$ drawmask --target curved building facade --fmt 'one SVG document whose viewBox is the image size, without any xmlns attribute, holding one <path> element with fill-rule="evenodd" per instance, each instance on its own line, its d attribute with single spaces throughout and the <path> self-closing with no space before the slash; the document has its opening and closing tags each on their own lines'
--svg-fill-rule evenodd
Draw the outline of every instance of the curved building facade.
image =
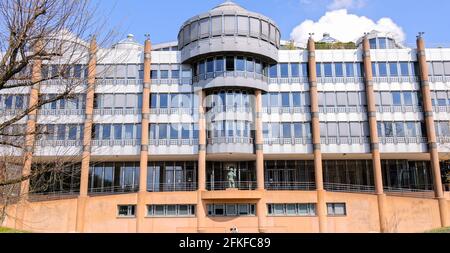
<svg viewBox="0 0 450 253">
<path fill-rule="evenodd" d="M 51 164 L 55 157 L 65 157 L 71 162 L 60 162 L 64 175 L 48 181 L 48 175 L 31 180 L 26 202 L 10 206 L 10 217 L 5 220 L 5 226 L 40 232 L 226 232 L 235 227 L 241 232 L 418 232 L 450 225 L 450 194 L 443 178 L 449 166 L 450 126 L 450 48 L 425 48 L 423 37 L 418 37 L 416 49 L 404 47 L 387 34 L 374 31 L 362 37 L 352 48 L 338 49 L 324 40 L 318 44 L 311 37 L 305 48 L 289 48 L 282 42 L 280 29 L 273 20 L 260 14 L 251 12 L 232 2 L 226 2 L 205 13 L 192 17 L 181 26 L 177 41 L 153 46 L 148 38 L 142 46 L 131 36 L 107 49 L 98 48 L 94 39 L 89 45 L 89 56 L 83 64 L 71 67 L 70 77 L 85 81 L 78 97 L 72 101 L 63 101 L 44 106 L 32 120 L 50 133 L 35 140 L 32 167 L 23 169 L 32 170 L 41 164 Z M 2 117 L 7 118 L 15 110 L 24 109 L 31 90 L 17 90 L 10 94 L 1 94 Z M 39 90 L 40 96 L 53 96 L 61 79 L 44 81 Z M 42 64 L 42 78 L 46 78 L 58 64 Z M 39 187 L 45 178 L 48 186 Z"/>
</svg>

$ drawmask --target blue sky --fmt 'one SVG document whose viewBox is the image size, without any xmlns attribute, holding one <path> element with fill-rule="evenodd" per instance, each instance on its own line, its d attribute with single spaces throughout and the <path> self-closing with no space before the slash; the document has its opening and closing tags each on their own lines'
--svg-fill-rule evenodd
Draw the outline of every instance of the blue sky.
<svg viewBox="0 0 450 253">
<path fill-rule="evenodd" d="M 403 29 L 407 43 L 414 43 L 416 34 L 420 31 L 424 31 L 427 42 L 431 44 L 440 43 L 450 44 L 450 35 L 448 28 L 450 24 L 450 16 L 448 12 L 450 8 L 450 0 L 430 0 L 426 1 L 418 0 L 236 0 L 235 2 L 252 11 L 261 13 L 275 20 L 280 27 L 282 34 L 282 39 L 290 39 L 290 35 L 294 28 L 307 19 L 317 21 L 328 11 L 344 8 L 348 10 L 348 13 L 367 17 L 375 22 L 384 17 L 390 18 L 395 24 Z M 128 33 L 134 34 L 138 41 L 142 42 L 146 33 L 150 33 L 153 43 L 158 43 L 176 40 L 179 27 L 187 19 L 199 13 L 205 12 L 224 1 L 222 0 L 94 0 L 99 2 L 99 6 L 103 13 L 109 17 L 108 24 L 119 29 L 121 37 Z"/>
</svg>

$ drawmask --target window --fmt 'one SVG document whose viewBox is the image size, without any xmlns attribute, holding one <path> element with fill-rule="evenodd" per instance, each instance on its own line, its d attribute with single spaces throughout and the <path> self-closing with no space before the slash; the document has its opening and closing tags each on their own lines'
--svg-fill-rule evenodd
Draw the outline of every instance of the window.
<svg viewBox="0 0 450 253">
<path fill-rule="evenodd" d="M 255 66 L 254 62 L 252 58 L 247 58 L 246 67 L 247 72 L 255 72 Z"/>
<path fill-rule="evenodd" d="M 291 68 L 291 77 L 298 77 L 300 76 L 299 69 L 299 64 L 297 63 L 292 63 L 290 64 Z"/>
<path fill-rule="evenodd" d="M 168 94 L 160 94 L 159 97 L 159 108 L 166 109 L 164 108 L 168 108 Z"/>
<path fill-rule="evenodd" d="M 444 67 L 443 62 L 435 62 L 431 63 L 433 64 L 434 75 L 436 76 L 440 76 L 444 75 Z"/>
<path fill-rule="evenodd" d="M 158 136 L 160 140 L 167 139 L 167 126 L 169 125 L 165 124 L 159 124 L 158 127 L 159 134 Z"/>
<path fill-rule="evenodd" d="M 324 71 L 325 77 L 331 77 L 333 76 L 332 69 L 332 64 L 330 63 L 325 63 L 323 64 L 324 66 Z"/>
<path fill-rule="evenodd" d="M 217 59 L 216 57 L 215 66 L 215 71 L 218 72 L 223 72 L 224 70 L 224 59 L 222 57 L 218 57 Z"/>
<path fill-rule="evenodd" d="M 301 94 L 298 92 L 294 92 L 293 94 L 292 92 L 293 107 L 300 107 L 302 106 L 301 101 Z"/>
<path fill-rule="evenodd" d="M 306 63 L 302 63 L 301 66 L 301 76 L 304 77 L 308 77 L 308 64 Z"/>
<path fill-rule="evenodd" d="M 118 208 L 118 216 L 121 217 L 135 217 L 135 210 L 136 206 L 134 205 L 119 205 Z"/>
<path fill-rule="evenodd" d="M 343 64 L 341 63 L 335 63 L 335 74 L 336 72 L 335 76 L 338 77 L 343 77 Z"/>
<path fill-rule="evenodd" d="M 372 49 L 377 49 L 377 45 L 376 41 L 378 41 L 374 38 L 375 39 L 370 39 L 369 42 L 371 50 Z"/>
<path fill-rule="evenodd" d="M 282 107 L 289 108 L 290 108 L 290 93 L 281 93 L 282 105 Z"/>
<path fill-rule="evenodd" d="M 407 106 L 412 106 L 413 104 L 413 93 L 411 92 L 404 92 L 403 95 L 404 105 Z"/>
<path fill-rule="evenodd" d="M 406 76 L 410 76 L 409 71 L 409 64 L 406 62 L 400 62 L 400 68 L 401 76 L 408 77 Z"/>
<path fill-rule="evenodd" d="M 345 64 L 346 68 L 346 77 L 354 77 L 354 64 L 352 63 L 347 63 Z"/>
<path fill-rule="evenodd" d="M 379 65 L 379 76 L 382 77 L 386 77 L 387 75 L 387 64 L 385 63 L 381 63 L 377 64 Z"/>
<path fill-rule="evenodd" d="M 291 124 L 289 123 L 283 123 L 282 126 L 283 135 L 282 137 L 286 139 L 292 138 L 291 129 Z"/>
<path fill-rule="evenodd" d="M 361 135 L 361 127 L 360 123 L 355 122 L 351 122 L 350 125 L 350 131 L 351 137 L 360 137 Z"/>
<path fill-rule="evenodd" d="M 272 78 L 277 78 L 278 76 L 278 65 L 270 65 L 269 68 L 269 77 Z"/>
<path fill-rule="evenodd" d="M 237 57 L 236 62 L 236 70 L 239 71 L 245 71 L 245 61 L 243 57 Z"/>
<path fill-rule="evenodd" d="M 235 69 L 234 61 L 234 57 L 226 57 L 226 71 L 234 71 Z"/>
<path fill-rule="evenodd" d="M 131 124 L 125 124 L 125 138 L 126 140 L 130 140 L 134 138 L 133 134 L 134 126 Z"/>
<path fill-rule="evenodd" d="M 392 101 L 394 106 L 401 106 L 402 104 L 401 97 L 401 93 L 399 92 L 392 92 Z"/>
<path fill-rule="evenodd" d="M 68 136 L 68 140 L 77 140 L 77 125 L 69 125 L 68 128 L 69 129 Z"/>
<path fill-rule="evenodd" d="M 393 123 L 389 122 L 384 122 L 384 133 L 385 133 L 384 137 L 394 137 L 393 127 Z"/>
<path fill-rule="evenodd" d="M 66 126 L 64 125 L 57 125 L 57 140 L 65 140 Z"/>
<path fill-rule="evenodd" d="M 156 80 L 154 79 L 158 79 L 158 71 L 156 70 L 151 70 L 150 75 L 151 79 Z"/>
<path fill-rule="evenodd" d="M 405 133 L 404 124 L 403 122 L 397 122 L 395 123 L 396 131 L 396 137 L 405 137 Z"/>
<path fill-rule="evenodd" d="M 331 216 L 346 216 L 347 214 L 346 208 L 346 204 L 344 203 L 328 203 L 327 205 L 328 215 Z"/>
<path fill-rule="evenodd" d="M 300 204 L 291 203 L 287 204 L 269 204 L 267 205 L 268 211 L 268 215 L 271 216 L 315 216 L 316 214 L 316 204 Z"/>
<path fill-rule="evenodd" d="M 386 38 L 379 38 L 378 41 L 379 45 L 379 49 L 386 49 L 387 47 Z"/>
<path fill-rule="evenodd" d="M 121 140 L 122 138 L 122 125 L 118 124 L 114 124 L 114 140 Z"/>
<path fill-rule="evenodd" d="M 303 137 L 302 126 L 303 126 L 302 123 L 294 123 L 294 137 L 297 138 L 301 138 Z"/>
<path fill-rule="evenodd" d="M 390 76 L 393 77 L 399 76 L 398 75 L 398 68 L 397 63 L 389 63 Z"/>
<path fill-rule="evenodd" d="M 209 58 L 208 60 L 207 58 L 206 68 L 206 72 L 209 73 L 213 73 L 214 71 L 214 60 L 213 58 Z"/>
<path fill-rule="evenodd" d="M 288 64 L 284 63 L 282 64 L 280 64 L 280 70 L 281 78 L 287 78 L 289 77 L 289 73 L 288 68 L 289 70 Z"/>
</svg>

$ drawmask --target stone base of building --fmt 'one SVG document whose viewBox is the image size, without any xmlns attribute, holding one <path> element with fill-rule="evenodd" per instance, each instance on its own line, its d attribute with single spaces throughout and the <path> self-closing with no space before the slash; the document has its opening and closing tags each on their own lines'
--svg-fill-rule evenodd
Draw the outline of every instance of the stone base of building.
<svg viewBox="0 0 450 253">
<path fill-rule="evenodd" d="M 142 219 L 135 217 L 118 217 L 117 210 L 118 205 L 137 205 L 137 194 L 126 194 L 121 195 L 90 197 L 86 199 L 84 214 L 77 215 L 77 197 L 60 200 L 33 202 L 29 202 L 21 206 L 13 205 L 8 207 L 8 216 L 4 222 L 3 226 L 35 232 L 90 233 L 135 233 L 138 227 L 137 222 L 141 219 L 140 230 L 146 233 L 196 233 L 200 231 L 208 233 L 230 233 L 230 228 L 237 228 L 240 233 L 260 233 L 258 216 L 234 217 L 203 217 L 204 228 L 198 229 L 197 217 L 146 217 Z M 429 198 L 388 196 L 386 198 L 386 230 L 393 233 L 399 232 L 414 233 L 441 227 L 439 208 L 439 200 Z M 346 216 L 327 216 L 327 233 L 379 233 L 380 229 L 377 196 L 369 194 L 342 193 L 326 192 L 326 203 L 346 203 Z M 295 216 L 264 216 L 264 233 L 319 233 L 319 224 L 318 217 L 314 216 L 305 217 Z M 197 192 L 184 192 L 180 193 L 145 193 L 145 203 L 154 205 L 161 204 L 189 204 L 196 205 L 198 196 Z M 270 191 L 263 194 L 265 203 L 315 203 L 317 199 L 316 192 L 290 192 Z M 205 204 L 219 203 L 257 203 L 254 199 L 241 199 L 215 200 L 211 198 L 202 199 Z M 77 217 L 83 225 L 83 231 L 76 231 Z M 20 208 L 23 212 L 23 218 L 20 222 L 15 215 L 20 213 Z M 446 200 L 450 205 L 450 193 L 446 193 Z M 243 192 L 236 191 L 237 196 Z M 233 194 L 229 191 L 227 195 Z"/>
</svg>

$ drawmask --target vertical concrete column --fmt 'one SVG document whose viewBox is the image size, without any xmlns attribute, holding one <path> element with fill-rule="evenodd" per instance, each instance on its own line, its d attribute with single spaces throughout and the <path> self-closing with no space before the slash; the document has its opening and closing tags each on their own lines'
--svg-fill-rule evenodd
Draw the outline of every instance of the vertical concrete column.
<svg viewBox="0 0 450 253">
<path fill-rule="evenodd" d="M 256 160 L 256 168 L 257 186 L 257 190 L 264 193 L 265 189 L 264 162 L 264 158 L 263 145 L 264 143 L 263 138 L 262 107 L 262 94 L 261 90 L 256 90 L 255 93 L 255 138 Z M 265 224 L 266 218 L 266 203 L 264 195 L 257 203 L 257 211 L 259 231 L 262 233 L 266 232 Z"/>
<path fill-rule="evenodd" d="M 84 130 L 83 147 L 81 167 L 80 188 L 80 194 L 77 203 L 76 232 L 84 232 L 84 227 L 85 209 L 88 196 L 88 191 L 89 171 L 91 155 L 91 143 L 93 119 L 94 105 L 94 100 L 96 76 L 97 56 L 96 57 L 97 49 L 96 37 L 93 37 L 90 43 L 89 52 L 88 72 L 86 97 Z"/>
<path fill-rule="evenodd" d="M 149 148 L 149 136 L 150 104 L 151 82 L 150 74 L 151 70 L 151 51 L 152 47 L 150 39 L 145 40 L 144 57 L 144 71 L 143 84 L 142 113 L 141 130 L 142 128 L 141 139 L 140 166 L 140 170 L 139 189 L 137 201 L 137 213 L 136 232 L 143 232 L 143 225 L 145 218 L 146 214 L 146 210 L 145 195 L 147 191 L 147 179 Z"/>
<path fill-rule="evenodd" d="M 383 181 L 382 180 L 381 160 L 379 146 L 379 141 L 377 125 L 377 112 L 375 100 L 373 80 L 372 65 L 371 57 L 370 52 L 370 43 L 366 35 L 363 41 L 363 59 L 365 78 L 365 85 L 367 101 L 368 112 L 368 116 L 370 132 L 371 150 L 373 167 L 374 173 L 375 191 L 377 196 L 378 204 L 379 217 L 380 227 L 380 232 L 387 232 L 386 216 L 385 205 L 385 201 L 386 197 L 384 193 Z"/>
<path fill-rule="evenodd" d="M 37 125 L 37 109 L 29 111 L 26 125 L 25 138 L 25 146 L 23 159 L 24 162 L 22 170 L 22 175 L 24 178 L 28 177 L 31 173 L 32 163 L 36 133 Z M 40 82 L 42 79 L 42 74 L 41 70 L 42 66 L 42 59 L 37 59 L 33 61 L 32 65 L 31 82 L 35 85 L 32 85 L 30 92 L 28 109 L 32 109 L 38 104 L 39 98 L 40 86 Z M 24 224 L 24 220 L 26 205 L 28 201 L 28 196 L 30 188 L 30 180 L 28 179 L 21 182 L 20 195 L 21 195 L 20 202 L 20 209 L 16 218 L 17 219 L 16 224 L 16 229 L 23 229 Z M 39 43 L 37 43 L 34 49 L 35 52 L 38 52 L 42 50 L 42 45 Z"/>
<path fill-rule="evenodd" d="M 207 144 L 206 137 L 206 120 L 204 103 L 205 95 L 205 91 L 201 90 L 197 92 L 198 102 L 198 113 L 199 139 L 198 162 L 198 186 L 197 207 L 196 211 L 197 215 L 197 229 L 200 234 L 206 232 L 206 211 L 205 205 L 202 200 L 202 192 L 206 191 L 206 148 Z"/>
<path fill-rule="evenodd" d="M 421 33 L 417 38 L 417 52 L 418 62 L 420 69 L 421 90 L 422 94 L 424 110 L 425 121 L 429 146 L 429 150 L 435 191 L 435 197 L 438 199 L 440 212 L 441 224 L 444 227 L 450 226 L 447 209 L 447 202 L 444 196 L 441 174 L 437 141 L 431 95 L 429 81 L 429 75 L 425 49 L 425 43 Z"/>
<path fill-rule="evenodd" d="M 327 232 L 327 214 L 326 201 L 325 199 L 326 195 L 326 191 L 324 190 L 322 162 L 321 143 L 319 111 L 317 80 L 316 60 L 315 49 L 315 42 L 311 35 L 308 41 L 308 59 L 310 91 L 311 110 L 312 132 L 314 155 L 315 179 L 316 188 L 317 194 L 317 209 L 319 221 L 319 231 L 323 233 Z"/>
</svg>

